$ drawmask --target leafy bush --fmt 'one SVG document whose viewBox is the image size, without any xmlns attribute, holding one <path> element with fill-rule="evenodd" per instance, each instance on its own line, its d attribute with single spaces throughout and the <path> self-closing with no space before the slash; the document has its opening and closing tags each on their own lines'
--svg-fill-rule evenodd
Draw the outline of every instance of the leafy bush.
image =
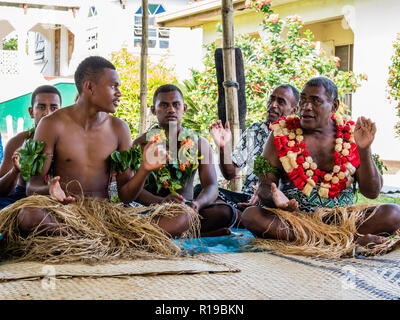
<svg viewBox="0 0 400 320">
<path fill-rule="evenodd" d="M 3 50 L 14 50 L 12 51 L 18 50 L 18 42 L 17 38 L 10 38 L 9 40 L 3 41 L 3 42 L 2 46 Z"/>
<path fill-rule="evenodd" d="M 367 76 L 363 74 L 355 75 L 352 71 L 346 72 L 337 70 L 341 60 L 337 57 L 328 57 L 323 50 L 317 50 L 313 34 L 308 30 L 301 34 L 300 29 L 304 26 L 301 17 L 296 15 L 282 19 L 271 10 L 271 1 L 263 0 L 248 0 L 245 4 L 264 14 L 262 25 L 268 36 L 264 39 L 251 37 L 250 35 L 240 35 L 235 38 L 235 46 L 240 48 L 243 54 L 246 84 L 247 117 L 246 122 L 247 126 L 252 123 L 264 120 L 266 112 L 266 103 L 273 89 L 280 84 L 288 83 L 300 90 L 310 78 L 321 75 L 332 79 L 338 87 L 339 94 L 342 99 L 346 94 L 355 92 L 363 80 L 367 80 Z M 206 52 L 204 59 L 205 70 L 201 72 L 192 69 L 192 79 L 183 83 L 186 101 L 189 107 L 184 119 L 184 124 L 200 133 L 208 130 L 208 125 L 217 120 L 217 107 L 218 95 L 214 56 L 216 46 L 215 42 L 205 46 Z M 347 106 L 342 103 L 339 113 L 343 113 Z M 286 35 L 284 36 L 284 26 Z"/>
<path fill-rule="evenodd" d="M 387 83 L 388 85 L 388 89 L 389 99 L 393 99 L 397 103 L 396 107 L 397 115 L 400 119 L 400 33 L 398 33 L 396 39 L 393 44 L 394 51 L 395 51 L 391 58 L 392 63 L 389 68 L 389 78 Z M 398 121 L 395 126 L 395 132 L 398 137 L 400 137 L 400 121 Z"/>
<path fill-rule="evenodd" d="M 121 85 L 120 89 L 122 94 L 120 105 L 114 115 L 127 122 L 130 127 L 131 133 L 133 138 L 137 137 L 139 128 L 140 110 L 140 57 L 134 55 L 125 48 L 124 48 L 112 54 L 111 61 L 115 66 L 120 77 Z M 165 57 L 158 63 L 154 63 L 148 60 L 148 78 L 147 87 L 148 85 L 147 102 L 149 107 L 152 103 L 153 94 L 160 85 L 177 82 L 177 81 L 173 68 L 167 67 L 165 64 Z"/>
</svg>

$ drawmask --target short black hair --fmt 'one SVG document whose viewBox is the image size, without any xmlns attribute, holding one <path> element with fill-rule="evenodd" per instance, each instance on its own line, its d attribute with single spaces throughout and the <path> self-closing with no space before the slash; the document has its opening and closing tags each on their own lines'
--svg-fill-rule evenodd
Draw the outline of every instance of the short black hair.
<svg viewBox="0 0 400 320">
<path fill-rule="evenodd" d="M 61 95 L 59 91 L 56 87 L 49 85 L 44 85 L 37 87 L 33 92 L 31 98 L 31 106 L 33 107 L 34 102 L 37 95 L 43 93 L 57 94 L 59 96 L 60 102 L 60 107 L 62 100 Z"/>
<path fill-rule="evenodd" d="M 290 89 L 292 92 L 293 96 L 295 100 L 293 104 L 290 106 L 294 107 L 297 106 L 300 98 L 300 94 L 298 90 L 293 86 L 289 84 L 282 84 L 278 86 L 274 89 L 281 88 Z"/>
<path fill-rule="evenodd" d="M 184 100 L 183 94 L 181 90 L 176 86 L 171 84 L 165 84 L 167 85 L 163 85 L 157 88 L 153 96 L 153 105 L 155 105 L 158 97 L 159 93 L 164 93 L 168 92 L 177 91 L 179 92 L 183 100 Z"/>
<path fill-rule="evenodd" d="M 325 77 L 316 77 L 307 81 L 304 86 L 303 91 L 306 86 L 323 86 L 325 89 L 326 94 L 330 101 L 334 101 L 334 100 L 338 99 L 338 91 L 337 87 L 333 81 Z"/>
<path fill-rule="evenodd" d="M 115 66 L 108 60 L 100 56 L 90 56 L 83 60 L 78 66 L 74 75 L 75 83 L 78 90 L 78 94 L 82 92 L 82 86 L 85 81 L 90 80 L 96 81 L 98 76 L 103 73 L 105 68 L 109 68 L 115 70 Z"/>
</svg>

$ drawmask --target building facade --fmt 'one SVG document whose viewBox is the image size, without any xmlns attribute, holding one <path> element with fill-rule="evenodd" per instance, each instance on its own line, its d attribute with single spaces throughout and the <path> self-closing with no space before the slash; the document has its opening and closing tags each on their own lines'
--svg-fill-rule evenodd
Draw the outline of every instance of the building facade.
<svg viewBox="0 0 400 320">
<path fill-rule="evenodd" d="M 359 73 L 366 73 L 369 79 L 349 98 L 352 106 L 352 117 L 356 118 L 362 115 L 375 121 L 378 129 L 373 146 L 373 152 L 379 154 L 382 159 L 396 161 L 400 161 L 400 141 L 395 136 L 394 126 L 396 122 L 395 106 L 387 98 L 386 88 L 390 58 L 394 51 L 393 44 L 397 34 L 400 30 L 400 20 L 398 16 L 400 9 L 400 2 L 396 0 L 272 0 L 272 9 L 282 17 L 291 16 L 295 14 L 300 15 L 305 23 L 304 29 L 310 29 L 315 36 L 314 40 L 329 54 L 341 57 L 341 68 Z M 216 31 L 216 24 L 221 22 L 221 1 L 215 0 L 203 0 L 190 5 L 186 9 L 175 12 L 164 13 L 157 18 L 157 22 L 162 26 L 169 27 L 186 27 L 202 29 L 204 44 L 214 41 L 221 43 L 221 34 Z M 265 36 L 261 27 L 262 15 L 251 9 L 245 8 L 245 0 L 233 0 L 235 12 L 234 17 L 235 34 L 246 33 L 261 37 Z"/>
<path fill-rule="evenodd" d="M 0 90 L 0 106 L 5 107 L 3 103 L 30 93 L 38 86 L 46 83 L 52 78 L 52 84 L 58 81 L 70 83 L 77 66 L 86 56 L 97 55 L 109 58 L 111 53 L 125 47 L 135 54 L 140 55 L 142 0 L 64 0 L 60 1 L 48 0 L 16 0 L 14 1 L 0 1 L 0 82 L 6 85 L 6 90 Z M 157 15 L 178 10 L 191 4 L 193 0 L 150 0 L 148 8 L 149 16 L 149 58 L 156 61 L 165 56 L 167 64 L 174 66 L 177 77 L 183 79 L 189 76 L 189 68 L 199 66 L 201 58 L 201 31 L 188 28 L 169 28 L 156 26 L 155 19 Z M 0 124 L 1 132 L 7 141 L 8 136 L 32 124 L 28 121 L 22 126 L 17 125 L 18 120 L 11 110 L 7 111 L 1 110 L 3 115 L 11 115 L 12 123 L 8 128 L 13 128 L 8 134 L 2 129 L 6 125 Z M 17 50 L 2 50 L 5 43 L 13 39 L 17 39 Z M 25 121 L 30 117 L 26 114 Z M 0 121 L 6 121 L 4 116 Z"/>
</svg>

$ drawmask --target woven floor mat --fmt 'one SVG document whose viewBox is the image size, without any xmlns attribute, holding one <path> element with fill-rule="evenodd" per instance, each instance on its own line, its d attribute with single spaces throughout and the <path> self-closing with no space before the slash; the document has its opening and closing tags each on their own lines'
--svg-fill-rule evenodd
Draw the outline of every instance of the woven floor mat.
<svg viewBox="0 0 400 320">
<path fill-rule="evenodd" d="M 35 262 L 4 263 L 0 265 L 0 282 L 13 281 L 25 279 L 33 279 L 54 277 L 56 278 L 79 277 L 109 277 L 132 276 L 152 276 L 170 274 L 190 274 L 207 272 L 211 273 L 222 272 L 239 272 L 240 270 L 236 268 L 220 262 L 206 261 L 192 257 L 168 259 L 151 259 L 128 261 L 119 260 L 111 263 L 97 265 L 77 264 L 47 264 Z"/>
<path fill-rule="evenodd" d="M 336 260 L 283 255 L 270 252 L 211 254 L 196 255 L 196 259 L 200 259 L 207 264 L 234 266 L 242 272 L 199 273 L 149 276 L 138 275 L 117 278 L 113 277 L 77 277 L 64 279 L 47 277 L 33 281 L 21 280 L 0 283 L 0 299 L 166 299 L 214 299 L 291 299 L 310 300 L 315 299 L 344 300 L 371 299 L 400 299 L 400 250 L 380 257 L 372 258 Z"/>
</svg>

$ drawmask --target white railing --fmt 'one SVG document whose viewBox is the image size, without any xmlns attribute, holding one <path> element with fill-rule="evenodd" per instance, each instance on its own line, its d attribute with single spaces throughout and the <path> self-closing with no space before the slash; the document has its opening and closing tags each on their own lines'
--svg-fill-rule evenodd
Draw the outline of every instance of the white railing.
<svg viewBox="0 0 400 320">
<path fill-rule="evenodd" d="M 19 133 L 23 131 L 24 129 L 24 119 L 20 117 L 20 118 L 17 119 L 17 131 L 18 132 L 14 133 L 13 124 L 13 120 L 11 115 L 7 115 L 5 118 L 7 130 L 7 131 L 6 135 L 4 132 L 3 141 L 2 140 L 3 147 L 4 147 L 9 139 L 11 139 L 14 135 Z"/>
<path fill-rule="evenodd" d="M 19 61 L 18 56 L 18 51 L 10 50 L 0 50 L 0 75 L 16 75 L 20 74 L 20 67 L 19 69 L 20 64 L 17 62 Z"/>
</svg>

